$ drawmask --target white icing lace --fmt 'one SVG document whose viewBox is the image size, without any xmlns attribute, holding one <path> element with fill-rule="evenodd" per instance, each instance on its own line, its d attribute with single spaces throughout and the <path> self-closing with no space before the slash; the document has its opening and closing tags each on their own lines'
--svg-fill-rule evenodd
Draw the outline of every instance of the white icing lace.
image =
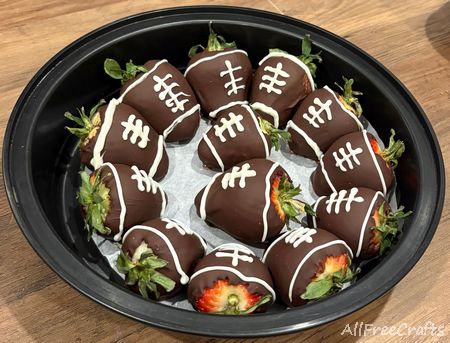
<svg viewBox="0 0 450 343">
<path fill-rule="evenodd" d="M 163 79 L 158 76 L 154 74 L 153 79 L 156 83 L 154 87 L 154 91 L 159 93 L 159 100 L 164 101 L 166 106 L 171 109 L 172 113 L 176 113 L 178 111 L 184 111 L 184 104 L 188 102 L 188 99 L 180 99 L 182 96 L 189 97 L 189 95 L 185 93 L 181 92 L 177 93 L 174 93 L 173 89 L 180 86 L 177 82 L 167 83 L 168 80 L 172 78 L 172 74 L 168 73 Z"/>
<path fill-rule="evenodd" d="M 141 170 L 136 166 L 132 166 L 131 168 L 132 170 L 135 174 L 131 176 L 131 179 L 137 181 L 137 186 L 140 192 L 144 191 L 148 192 L 147 193 L 151 191 L 155 195 L 158 189 L 158 183 L 151 178 L 145 171 Z"/>
<path fill-rule="evenodd" d="M 351 204 L 354 202 L 360 203 L 364 201 L 364 200 L 361 196 L 357 196 L 358 190 L 357 188 L 352 188 L 349 193 L 347 198 L 348 190 L 342 190 L 337 193 L 332 193 L 329 198 L 325 203 L 327 204 L 326 210 L 330 215 L 333 210 L 333 204 L 334 206 L 334 213 L 339 215 L 341 205 L 345 202 L 345 211 L 348 213 L 351 209 Z"/>
<path fill-rule="evenodd" d="M 296 248 L 303 242 L 310 243 L 314 242 L 312 236 L 318 232 L 314 229 L 306 228 L 302 227 L 295 230 L 288 234 L 285 238 L 285 243 L 287 244 L 291 244 Z"/>
<path fill-rule="evenodd" d="M 143 121 L 140 119 L 136 119 L 136 116 L 133 114 L 131 114 L 126 122 L 122 120 L 121 124 L 124 128 L 122 135 L 123 140 L 127 140 L 129 139 L 132 144 L 136 144 L 137 139 L 140 139 L 139 143 L 137 144 L 139 148 L 146 148 L 149 140 L 148 135 L 149 137 L 150 129 L 148 125 L 143 125 Z M 131 132 L 131 137 L 130 135 Z"/>
<path fill-rule="evenodd" d="M 356 165 L 360 165 L 360 162 L 357 156 L 357 155 L 362 153 L 363 152 L 362 148 L 359 148 L 353 149 L 350 142 L 347 142 L 345 146 L 346 147 L 347 151 L 347 153 L 345 149 L 345 148 L 339 148 L 338 152 L 341 156 L 339 157 L 338 153 L 334 152 L 333 153 L 333 158 L 334 156 L 336 162 L 335 166 L 339 168 L 341 171 L 346 172 L 348 167 L 350 170 L 354 169 L 354 162 Z M 347 168 L 343 165 L 346 163 L 347 164 Z"/>
<path fill-rule="evenodd" d="M 227 91 L 227 95 L 229 96 L 232 94 L 238 94 L 239 89 L 245 89 L 245 85 L 241 84 L 241 85 L 237 84 L 242 81 L 244 77 L 235 78 L 234 72 L 242 69 L 242 66 L 238 66 L 233 68 L 232 64 L 229 60 L 225 60 L 225 65 L 227 69 L 224 71 L 220 72 L 220 77 L 222 78 L 229 75 L 230 81 L 224 84 L 224 86 Z"/>
<path fill-rule="evenodd" d="M 228 187 L 233 188 L 235 187 L 235 181 L 238 177 L 239 179 L 239 187 L 243 189 L 246 185 L 246 178 L 248 177 L 252 177 L 256 176 L 256 171 L 250 169 L 250 164 L 246 163 L 240 168 L 236 166 L 232 168 L 232 171 L 227 173 L 223 176 L 221 184 L 223 189 L 227 189 Z"/>
<path fill-rule="evenodd" d="M 243 119 L 243 115 L 237 115 L 237 117 L 234 113 L 230 112 L 228 116 L 229 116 L 230 119 L 222 118 L 220 121 L 221 125 L 214 125 L 215 135 L 219 138 L 221 142 L 226 142 L 226 139 L 223 134 L 226 130 L 231 138 L 235 138 L 236 137 L 236 133 L 234 129 L 234 127 L 236 128 L 238 132 L 243 132 L 244 130 L 244 126 L 240 123 Z"/>
<path fill-rule="evenodd" d="M 264 71 L 272 74 L 273 75 L 266 74 L 262 76 L 262 81 L 259 86 L 260 90 L 266 89 L 268 94 L 269 93 L 273 92 L 279 95 L 283 94 L 281 88 L 277 88 L 274 86 L 282 87 L 286 85 L 286 81 L 278 79 L 281 78 L 287 78 L 291 76 L 281 68 L 283 68 L 282 62 L 278 62 L 275 68 L 271 66 L 265 66 Z M 265 80 L 268 83 L 264 83 Z"/>
<path fill-rule="evenodd" d="M 332 101 L 328 100 L 324 103 L 323 104 L 319 98 L 314 98 L 313 103 L 318 106 L 319 106 L 318 110 L 312 105 L 308 107 L 308 113 L 303 113 L 303 118 L 308 121 L 308 123 L 314 127 L 315 128 L 319 128 L 321 124 L 325 124 L 325 120 L 321 117 L 322 112 L 326 111 L 326 117 L 328 121 L 332 120 L 332 114 L 330 108 Z"/>
<path fill-rule="evenodd" d="M 238 266 L 240 260 L 246 262 L 252 263 L 253 261 L 253 257 L 247 255 L 245 250 L 239 248 L 239 246 L 229 247 L 223 246 L 225 247 L 220 247 L 216 250 L 218 250 L 215 254 L 216 257 L 228 257 L 232 258 L 232 266 L 236 267 L 237 266 Z M 244 254 L 239 254 L 241 252 Z"/>
</svg>

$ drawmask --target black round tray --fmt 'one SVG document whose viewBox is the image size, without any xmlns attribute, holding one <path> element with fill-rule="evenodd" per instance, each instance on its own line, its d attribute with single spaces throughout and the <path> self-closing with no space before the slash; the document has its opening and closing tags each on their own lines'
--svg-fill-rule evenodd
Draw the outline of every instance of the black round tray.
<svg viewBox="0 0 450 343">
<path fill-rule="evenodd" d="M 7 194 L 16 219 L 28 241 L 44 261 L 69 284 L 95 301 L 129 317 L 163 328 L 201 335 L 243 337 L 281 334 L 309 328 L 329 322 L 358 310 L 384 294 L 403 278 L 419 259 L 429 244 L 438 224 L 444 201 L 444 168 L 439 146 L 434 133 L 424 113 L 406 88 L 382 65 L 352 44 L 333 34 L 310 24 L 280 15 L 251 9 L 207 6 L 178 8 L 148 12 L 123 19 L 103 27 L 81 38 L 64 49 L 48 62 L 34 77 L 22 93 L 9 120 L 4 140 L 3 167 Z M 414 210 L 414 214 L 406 221 L 400 241 L 388 255 L 365 266 L 356 284 L 325 300 L 281 312 L 240 317 L 209 315 L 179 309 L 143 299 L 115 282 L 115 274 L 92 242 L 87 243 L 75 197 L 79 164 L 75 139 L 63 129 L 67 122 L 63 115 L 66 110 L 95 103 L 100 98 L 109 96 L 117 91 L 117 83 L 107 77 L 102 70 L 103 60 L 109 56 L 124 62 L 130 58 L 140 64 L 149 59 L 165 58 L 182 70 L 188 62 L 187 52 L 190 46 L 205 41 L 208 33 L 207 23 L 212 20 L 215 24 L 215 29 L 230 40 L 235 40 L 240 48 L 247 50 L 254 66 L 266 54 L 268 48 L 276 47 L 292 52 L 300 52 L 300 40 L 306 33 L 310 34 L 315 47 L 322 50 L 323 63 L 319 67 L 316 82 L 320 86 L 340 81 L 342 75 L 355 78 L 358 90 L 363 90 L 362 103 L 366 117 L 386 142 L 391 126 L 405 142 L 407 149 L 397 169 L 397 197 L 406 208 Z"/>
</svg>

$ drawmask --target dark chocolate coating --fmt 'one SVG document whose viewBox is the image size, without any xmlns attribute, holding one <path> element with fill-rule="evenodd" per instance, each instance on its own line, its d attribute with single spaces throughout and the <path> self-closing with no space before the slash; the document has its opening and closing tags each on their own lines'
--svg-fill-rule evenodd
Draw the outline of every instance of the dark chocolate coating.
<svg viewBox="0 0 450 343">
<path fill-rule="evenodd" d="M 130 167 L 122 164 L 115 164 L 122 188 L 123 197 L 126 208 L 126 213 L 124 223 L 123 234 L 131 227 L 148 220 L 160 217 L 163 200 L 161 193 L 159 190 L 154 195 L 152 192 L 140 191 L 137 186 L 137 181 L 130 178 L 135 174 Z M 101 168 L 100 175 L 106 187 L 110 190 L 109 194 L 110 200 L 110 207 L 104 223 L 106 227 L 110 228 L 112 232 L 111 237 L 119 232 L 121 207 L 119 197 L 118 189 L 116 181 L 112 172 L 108 165 Z"/>
<path fill-rule="evenodd" d="M 172 296 L 179 292 L 183 286 L 180 282 L 181 276 L 177 270 L 175 265 L 174 258 L 166 242 L 156 233 L 146 230 L 135 228 L 126 237 L 122 245 L 122 251 L 131 258 L 138 246 L 144 241 L 148 247 L 152 249 L 154 254 L 160 258 L 168 262 L 166 266 L 156 270 L 168 277 L 176 283 L 175 288 L 170 292 L 166 292 L 166 290 L 158 285 L 158 289 L 161 295 L 160 298 L 164 299 Z M 194 234 L 180 234 L 176 228 L 166 229 L 167 223 L 158 218 L 144 222 L 140 225 L 156 229 L 168 238 L 177 254 L 181 268 L 189 277 L 192 273 L 193 269 L 199 259 L 203 257 L 205 252 L 203 247 L 198 237 Z"/>
<path fill-rule="evenodd" d="M 224 173 L 215 180 L 210 189 L 206 201 L 206 222 L 224 231 L 242 241 L 250 243 L 260 243 L 264 232 L 263 217 L 263 212 L 266 202 L 266 185 L 265 178 L 274 162 L 264 159 L 255 159 L 239 163 L 237 166 L 240 167 L 246 163 L 250 164 L 250 169 L 256 171 L 256 177 L 246 177 L 246 185 L 243 189 L 239 187 L 239 178 L 236 180 L 234 188 L 229 187 L 225 189 L 222 188 L 221 181 L 226 173 Z M 268 229 L 266 240 L 270 240 L 280 232 L 285 224 L 280 218 L 277 213 L 274 205 L 271 200 L 267 216 Z M 270 184 L 272 184 L 276 176 L 287 172 L 279 165 L 270 176 Z M 205 187 L 197 195 L 195 199 L 195 204 L 197 213 L 200 217 L 200 203 Z"/>
<path fill-rule="evenodd" d="M 249 106 L 236 105 L 218 113 L 213 127 L 210 128 L 206 134 L 222 160 L 225 171 L 240 162 L 255 158 L 266 158 L 266 153 L 264 143 L 258 130 L 259 126 L 259 122 L 255 114 L 256 124 L 248 110 L 252 111 Z M 215 125 L 222 126 L 221 120 L 230 120 L 230 113 L 234 113 L 237 116 L 242 115 L 243 119 L 239 123 L 244 127 L 244 131 L 239 132 L 234 124 L 232 128 L 236 134 L 236 137 L 232 138 L 226 129 L 223 133 L 223 137 L 227 140 L 223 143 L 215 133 Z M 222 170 L 209 147 L 203 137 L 198 146 L 198 154 L 200 159 L 207 168 L 215 170 Z M 262 134 L 266 142 L 270 152 L 272 146 L 271 141 L 266 134 Z"/>
<path fill-rule="evenodd" d="M 303 259 L 311 250 L 321 245 L 339 239 L 333 234 L 321 229 L 316 229 L 317 233 L 312 236 L 313 240 L 312 243 L 303 242 L 296 248 L 291 244 L 285 242 L 285 237 L 277 241 L 269 247 L 270 251 L 265 258 L 265 263 L 268 267 L 272 275 L 279 298 L 289 307 L 297 306 L 307 303 L 300 297 L 306 290 L 306 288 L 316 274 L 322 270 L 323 264 L 328 256 L 339 256 L 343 254 L 349 254 L 347 248 L 341 243 L 334 244 L 314 252 L 306 261 L 301 268 L 294 283 L 292 295 L 292 302 L 289 298 L 289 290 L 290 284 L 296 270 Z"/>
<path fill-rule="evenodd" d="M 279 123 L 278 127 L 284 127 L 293 114 L 299 103 L 303 99 L 312 91 L 312 87 L 305 71 L 299 65 L 287 58 L 275 56 L 269 58 L 257 68 L 252 83 L 250 99 L 250 103 L 259 102 L 277 111 L 279 116 Z M 283 86 L 275 86 L 283 92 L 280 94 L 273 92 L 268 93 L 266 88 L 260 89 L 261 82 L 268 83 L 262 79 L 264 75 L 274 75 L 264 70 L 267 66 L 275 68 L 279 62 L 282 64 L 282 69 L 288 73 L 291 77 L 279 79 L 287 83 Z M 274 124 L 273 116 L 259 112 L 263 118 Z"/>
<path fill-rule="evenodd" d="M 247 284 L 249 292 L 253 294 L 258 294 L 262 296 L 271 295 L 271 292 L 267 290 L 264 286 L 259 283 L 253 282 L 247 282 L 241 279 L 235 274 L 229 271 L 221 270 L 213 270 L 202 273 L 190 280 L 187 292 L 189 302 L 195 307 L 196 301 L 202 294 L 206 288 L 213 288 L 215 281 L 228 279 L 229 283 L 233 285 L 242 284 Z M 232 257 L 216 257 L 218 250 L 214 250 L 199 261 L 194 270 L 193 274 L 201 269 L 209 267 L 218 267 L 223 266 L 235 269 L 247 277 L 255 277 L 264 281 L 273 289 L 273 283 L 272 278 L 266 265 L 261 262 L 257 256 L 251 255 L 240 251 L 239 254 L 253 257 L 253 262 L 239 260 L 237 266 L 232 266 Z M 258 313 L 264 311 L 267 306 L 266 304 L 257 310 Z M 220 251 L 233 252 L 233 249 Z"/>
<path fill-rule="evenodd" d="M 186 75 L 186 78 L 194 90 L 198 100 L 202 107 L 203 114 L 207 114 L 212 111 L 231 102 L 247 100 L 248 91 L 251 83 L 252 73 L 252 65 L 247 55 L 240 52 L 219 56 L 211 60 L 205 61 L 192 68 Z M 243 67 L 239 70 L 234 71 L 234 79 L 243 78 L 237 84 L 246 86 L 242 88 L 228 95 L 230 88 L 226 89 L 224 85 L 230 81 L 230 76 L 225 75 L 221 78 L 220 73 L 227 70 L 226 61 L 230 62 L 232 67 Z M 234 49 L 226 49 L 223 51 L 204 51 L 195 55 L 189 62 L 188 67 L 197 61 L 204 58 L 214 56 Z"/>
<path fill-rule="evenodd" d="M 171 125 L 174 120 L 188 111 L 198 104 L 193 91 L 184 76 L 173 66 L 167 62 L 161 65 L 141 83 L 134 88 L 124 97 L 123 102 L 137 109 L 147 120 L 158 133 L 162 134 L 165 129 Z M 159 97 L 161 91 L 158 92 L 154 90 L 156 83 L 153 77 L 165 78 L 169 73 L 173 77 L 167 80 L 168 85 L 175 82 L 179 85 L 173 88 L 174 93 L 184 92 L 179 98 L 179 100 L 190 99 L 184 106 L 184 110 L 178 110 L 174 114 L 165 102 L 169 99 L 168 95 L 163 101 Z M 195 134 L 199 125 L 200 116 L 197 111 L 180 122 L 166 138 L 166 142 L 186 141 L 191 139 Z M 126 82 L 121 89 L 121 94 L 136 80 L 140 78 L 144 74 L 141 74 L 136 77 Z M 157 60 L 150 60 L 143 65 L 150 71 L 159 61 Z"/>
<path fill-rule="evenodd" d="M 130 166 L 135 165 L 139 168 L 148 172 L 153 164 L 158 151 L 158 143 L 159 135 L 138 111 L 122 102 L 116 106 L 114 113 L 113 121 L 105 141 L 105 145 L 102 153 L 104 162 L 109 162 L 115 164 L 125 164 Z M 149 141 L 144 149 L 138 146 L 139 138 L 135 144 L 132 144 L 130 139 L 124 140 L 122 135 L 125 128 L 120 124 L 127 121 L 133 113 L 136 117 L 135 121 L 140 120 L 149 127 Z M 86 165 L 92 167 L 90 163 L 93 155 L 93 151 L 100 129 L 99 129 L 95 137 L 89 140 L 88 144 L 80 146 L 80 154 L 81 162 Z M 157 181 L 161 180 L 167 173 L 169 164 L 168 156 L 164 146 L 163 148 L 163 154 L 159 165 L 153 178 Z M 102 124 L 104 121 L 105 113 L 107 105 L 98 108 Z"/>
<path fill-rule="evenodd" d="M 342 109 L 341 105 L 331 93 L 325 88 L 315 90 L 304 99 L 291 120 L 310 137 L 318 146 L 323 153 L 329 148 L 334 141 L 340 137 L 352 132 L 361 130 L 353 117 Z M 307 142 L 298 132 L 289 127 L 288 131 L 292 138 L 289 144 L 290 149 L 296 154 L 312 159 L 316 160 L 321 156 L 317 156 L 313 149 L 309 146 Z M 311 116 L 308 109 L 312 105 L 316 110 L 320 109 L 319 105 L 313 103 L 317 97 L 324 105 L 327 101 L 331 101 L 330 110 L 332 117 L 331 121 L 327 119 L 327 115 L 324 110 L 319 116 L 326 122 L 322 124 L 315 121 L 319 127 L 315 127 L 308 122 L 303 116 L 306 112 L 309 118 Z"/>
<path fill-rule="evenodd" d="M 371 229 L 376 225 L 373 216 L 384 202 L 385 204 L 384 209 L 389 211 L 390 207 L 383 195 L 371 189 L 360 187 L 356 196 L 364 198 L 363 202 L 351 202 L 349 213 L 345 209 L 345 201 L 341 204 L 338 215 L 335 212 L 335 203 L 329 213 L 327 210 L 327 202 L 330 198 L 329 196 L 325 198 L 319 198 L 316 210 L 316 225 L 334 234 L 347 243 L 353 251 L 355 258 L 364 259 L 370 258 L 376 256 L 379 252 L 380 246 L 371 243 L 375 231 Z M 362 228 L 363 230 L 363 240 L 360 254 L 357 256 L 357 252 Z M 363 229 L 363 225 L 366 215 L 370 210 L 368 221 Z M 312 219 L 308 215 L 308 222 L 313 225 Z M 373 206 L 370 206 L 374 197 L 377 197 Z"/>
<path fill-rule="evenodd" d="M 371 134 L 364 131 L 362 132 L 354 132 L 341 137 L 333 143 L 327 151 L 322 157 L 324 166 L 332 183 L 337 191 L 344 189 L 349 189 L 355 187 L 365 187 L 383 192 L 382 184 L 369 149 L 373 148 L 365 142 L 364 136 L 366 133 L 369 141 L 376 138 Z M 354 168 L 352 169 L 347 168 L 346 172 L 341 171 L 336 165 L 336 161 L 333 155 L 335 151 L 340 159 L 342 157 L 338 149 L 345 148 L 345 153 L 349 153 L 345 147 L 347 142 L 350 142 L 352 149 L 362 148 L 363 152 L 357 155 L 360 165 L 358 165 L 352 161 Z M 319 164 L 311 177 L 313 189 L 317 195 L 330 195 L 332 191 L 326 180 Z M 380 155 L 375 154 L 375 158 L 385 180 L 387 191 L 393 186 L 395 176 L 392 169 Z"/>
</svg>

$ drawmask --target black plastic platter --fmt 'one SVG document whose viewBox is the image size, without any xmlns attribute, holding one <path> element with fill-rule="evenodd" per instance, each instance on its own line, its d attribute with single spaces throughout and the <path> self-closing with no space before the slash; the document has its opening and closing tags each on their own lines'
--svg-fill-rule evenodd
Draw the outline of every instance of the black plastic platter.
<svg viewBox="0 0 450 343">
<path fill-rule="evenodd" d="M 53 270 L 76 289 L 96 301 L 124 315 L 159 327 L 201 335 L 243 337 L 271 335 L 294 332 L 326 323 L 362 308 L 388 291 L 405 276 L 418 260 L 429 244 L 438 224 L 444 200 L 444 171 L 441 153 L 434 133 L 424 113 L 404 86 L 378 62 L 342 38 L 307 23 L 276 14 L 248 9 L 224 7 L 188 7 L 149 12 L 126 18 L 103 27 L 81 38 L 60 52 L 39 71 L 20 96 L 9 121 L 4 141 L 3 164 L 7 194 L 18 224 L 34 249 Z M 165 58 L 182 70 L 188 62 L 187 52 L 191 46 L 204 41 L 211 19 L 215 24 L 215 29 L 248 52 L 254 66 L 267 53 L 267 49 L 276 47 L 292 52 L 300 51 L 300 39 L 309 32 L 315 46 L 322 51 L 323 60 L 316 81 L 319 87 L 340 80 L 342 74 L 353 77 L 365 95 L 362 100 L 365 116 L 387 142 L 391 126 L 405 142 L 407 149 L 397 170 L 397 199 L 415 213 L 405 223 L 401 240 L 390 253 L 383 258 L 367 265 L 356 284 L 325 300 L 277 313 L 240 317 L 209 315 L 183 310 L 142 299 L 117 283 L 109 265 L 92 242 L 87 242 L 74 196 L 76 191 L 79 160 L 76 151 L 76 140 L 63 129 L 67 122 L 62 114 L 68 109 L 93 104 L 101 97 L 107 97 L 117 91 L 117 85 L 104 74 L 102 67 L 105 58 L 112 57 L 123 62 L 131 58 L 136 62 Z"/>
</svg>

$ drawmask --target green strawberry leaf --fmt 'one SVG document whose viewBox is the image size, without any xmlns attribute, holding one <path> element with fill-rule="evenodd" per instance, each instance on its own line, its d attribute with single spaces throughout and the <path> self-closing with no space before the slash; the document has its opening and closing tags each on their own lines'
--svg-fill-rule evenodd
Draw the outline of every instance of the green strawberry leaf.
<svg viewBox="0 0 450 343">
<path fill-rule="evenodd" d="M 304 300 L 312 300 L 319 299 L 325 296 L 329 293 L 333 286 L 333 283 L 332 279 L 322 279 L 322 280 L 310 282 L 307 287 L 305 293 L 302 294 L 301 297 Z"/>
<path fill-rule="evenodd" d="M 388 147 L 381 151 L 380 155 L 385 161 L 391 165 L 392 169 L 396 168 L 398 164 L 398 160 L 402 155 L 405 151 L 405 145 L 403 141 L 399 140 L 395 141 L 395 132 L 392 128 L 391 130 L 391 134 Z"/>
<path fill-rule="evenodd" d="M 131 60 L 125 64 L 125 70 L 122 70 L 119 63 L 112 59 L 107 58 L 104 62 L 104 69 L 105 73 L 114 79 L 121 80 L 122 85 L 129 80 L 135 78 L 138 73 L 144 73 L 148 71 L 143 65 L 135 65 Z"/>
<path fill-rule="evenodd" d="M 208 37 L 208 41 L 206 49 L 202 45 L 198 44 L 191 47 L 188 53 L 189 58 L 191 58 L 197 54 L 199 50 L 206 50 L 212 52 L 215 51 L 222 51 L 226 49 L 236 48 L 237 47 L 235 42 L 227 42 L 223 36 L 217 35 L 214 31 L 212 27 L 212 22 L 209 22 L 209 30 L 210 32 Z"/>
<path fill-rule="evenodd" d="M 281 145 L 281 141 L 288 142 L 291 140 L 291 136 L 289 132 L 276 128 L 269 122 L 259 117 L 258 118 L 260 127 L 263 133 L 269 137 L 273 146 L 274 146 L 276 151 L 280 150 Z"/>
<path fill-rule="evenodd" d="M 343 87 L 338 84 L 335 82 L 336 85 L 343 91 L 343 95 L 339 97 L 347 104 L 347 105 L 351 107 L 354 113 L 359 117 L 362 113 L 363 111 L 358 99 L 357 96 L 361 95 L 364 93 L 358 91 L 354 91 L 352 88 L 354 81 L 352 78 L 348 79 L 346 77 L 342 76 L 342 77 L 344 81 L 344 85 Z"/>
<path fill-rule="evenodd" d="M 76 136 L 80 139 L 80 142 L 84 144 L 86 139 L 88 138 L 92 130 L 97 127 L 101 125 L 100 117 L 98 113 L 98 108 L 107 102 L 102 98 L 96 105 L 91 108 L 89 116 L 86 115 L 84 107 L 77 109 L 79 116 L 75 116 L 69 112 L 65 112 L 64 116 L 75 123 L 81 127 L 70 128 L 72 127 L 65 127 L 70 133 Z"/>
</svg>

